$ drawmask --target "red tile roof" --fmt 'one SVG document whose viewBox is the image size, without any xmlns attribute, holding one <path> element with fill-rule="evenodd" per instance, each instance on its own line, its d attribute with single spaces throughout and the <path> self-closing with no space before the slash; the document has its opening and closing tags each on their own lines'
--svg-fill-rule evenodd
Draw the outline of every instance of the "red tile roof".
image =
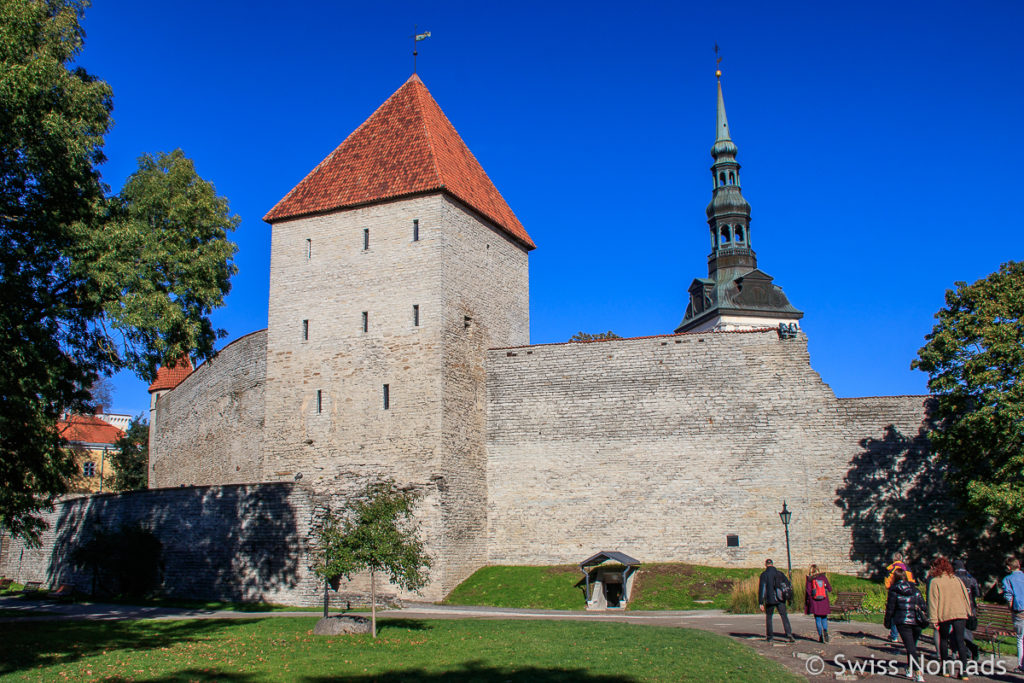
<svg viewBox="0 0 1024 683">
<path fill-rule="evenodd" d="M 193 370 L 193 366 L 189 358 L 185 357 L 172 367 L 160 367 L 157 372 L 157 376 L 148 389 L 149 392 L 167 389 L 173 389 L 185 379 Z"/>
<path fill-rule="evenodd" d="M 97 417 L 90 415 L 72 415 L 66 420 L 58 420 L 58 431 L 63 438 L 70 442 L 77 442 L 93 444 L 114 444 L 125 432 Z"/>
<path fill-rule="evenodd" d="M 528 249 L 536 246 L 476 159 L 418 77 L 414 73 L 403 85 L 276 205 L 263 218 L 269 223 L 311 214 L 433 191 L 444 191 L 483 215 Z"/>
</svg>

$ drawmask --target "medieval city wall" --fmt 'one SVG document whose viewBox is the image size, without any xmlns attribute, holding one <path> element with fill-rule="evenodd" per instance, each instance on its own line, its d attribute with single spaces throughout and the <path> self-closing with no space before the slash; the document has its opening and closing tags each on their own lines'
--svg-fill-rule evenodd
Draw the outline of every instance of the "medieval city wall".
<svg viewBox="0 0 1024 683">
<path fill-rule="evenodd" d="M 264 386 L 266 374 L 266 329 L 238 338 L 200 366 L 175 388 L 157 399 L 150 427 L 153 432 L 150 443 L 149 484 L 150 488 L 215 484 L 248 483 L 262 480 L 261 454 L 264 435 Z"/>
<path fill-rule="evenodd" d="M 148 529 L 162 542 L 162 576 L 158 588 L 163 595 L 176 598 L 269 602 L 292 605 L 316 605 L 322 598 L 322 583 L 311 573 L 308 554 L 310 529 L 321 501 L 306 487 L 293 484 L 266 484 L 171 488 L 78 497 L 58 503 L 53 512 L 42 514 L 49 525 L 39 548 L 30 548 L 5 536 L 0 561 L 0 573 L 20 582 L 38 580 L 51 587 L 69 583 L 83 593 L 92 593 L 92 573 L 88 568 L 76 569 L 72 561 L 76 550 L 89 540 L 96 530 L 115 532 L 126 526 L 140 525 Z"/>
<path fill-rule="evenodd" d="M 493 564 L 573 563 L 601 550 L 621 550 L 643 561 L 683 561 L 724 566 L 757 566 L 767 557 L 785 560 L 785 534 L 778 516 L 784 500 L 793 512 L 790 533 L 795 565 L 826 564 L 832 570 L 861 571 L 874 559 L 851 552 L 853 533 L 878 534 L 877 521 L 862 513 L 864 490 L 848 485 L 859 465 L 879 479 L 907 454 L 894 446 L 890 462 L 872 465 L 871 443 L 885 441 L 887 432 L 918 436 L 924 414 L 923 397 L 839 400 L 810 366 L 805 336 L 783 341 L 773 329 L 753 332 L 695 333 L 636 339 L 490 350 L 488 357 L 488 420 L 489 562 Z M 737 547 L 727 546 L 728 535 L 738 535 Z"/>
</svg>

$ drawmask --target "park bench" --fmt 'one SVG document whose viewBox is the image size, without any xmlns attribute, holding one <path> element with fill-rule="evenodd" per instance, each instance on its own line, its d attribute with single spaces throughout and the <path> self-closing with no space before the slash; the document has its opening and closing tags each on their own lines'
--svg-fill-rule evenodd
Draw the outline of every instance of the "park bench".
<svg viewBox="0 0 1024 683">
<path fill-rule="evenodd" d="M 835 601 L 831 606 L 831 611 L 840 619 L 845 618 L 848 622 L 850 613 L 855 612 L 863 611 L 862 603 L 866 594 L 863 592 L 851 592 L 837 592 Z"/>
<path fill-rule="evenodd" d="M 978 625 L 973 633 L 975 639 L 992 643 L 996 654 L 999 655 L 1000 638 L 1007 636 L 1014 636 L 1015 632 L 1012 613 L 1008 605 L 978 604 L 976 610 Z"/>
<path fill-rule="evenodd" d="M 10 587 L 13 582 L 13 579 L 7 578 L 0 578 L 0 591 L 7 591 Z"/>
<path fill-rule="evenodd" d="M 42 581 L 29 581 L 25 583 L 21 592 L 23 594 L 36 594 L 42 591 Z"/>
<path fill-rule="evenodd" d="M 73 601 L 75 596 L 75 590 L 73 586 L 69 584 L 62 584 L 58 586 L 57 590 L 49 593 L 47 597 L 54 599 L 60 602 L 69 601 Z"/>
</svg>

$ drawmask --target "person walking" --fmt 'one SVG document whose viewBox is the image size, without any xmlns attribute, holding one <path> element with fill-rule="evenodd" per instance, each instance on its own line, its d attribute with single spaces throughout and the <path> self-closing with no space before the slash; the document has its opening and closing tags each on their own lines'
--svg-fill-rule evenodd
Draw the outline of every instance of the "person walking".
<svg viewBox="0 0 1024 683">
<path fill-rule="evenodd" d="M 977 599 L 981 596 L 979 583 L 967 569 L 964 560 L 958 559 L 953 562 L 954 572 L 957 577 L 964 583 L 970 597 L 971 615 L 977 616 Z M 965 628 L 965 644 L 970 652 L 972 659 L 977 659 L 979 654 L 979 649 L 977 645 L 974 641 L 973 631 L 969 628 Z M 967 625 L 970 626 L 970 620 Z"/>
<path fill-rule="evenodd" d="M 908 566 L 904 561 L 904 557 L 902 553 L 898 552 L 893 554 L 893 561 L 885 567 L 886 575 L 884 583 L 886 590 L 890 588 L 893 582 L 894 573 L 896 569 L 900 569 L 905 572 L 906 578 L 910 583 L 914 583 L 914 578 Z M 890 630 L 889 641 L 895 643 L 899 642 L 899 635 L 895 626 Z"/>
<path fill-rule="evenodd" d="M 925 602 L 918 588 L 907 580 L 907 572 L 897 567 L 888 593 L 884 617 L 884 627 L 896 630 L 907 652 L 907 667 L 906 676 L 920 682 L 924 681 L 917 643 L 927 619 Z"/>
<path fill-rule="evenodd" d="M 964 584 L 956 576 L 949 560 L 940 556 L 930 564 L 930 581 L 928 585 L 928 617 L 938 636 L 938 653 L 942 668 L 943 675 L 959 673 L 961 679 L 967 680 L 964 667 L 969 660 L 969 654 L 964 641 L 964 632 L 967 619 L 971 613 L 970 597 Z M 955 661 L 951 666 L 948 654 L 950 639 L 954 643 L 959 662 L 958 668 Z"/>
<path fill-rule="evenodd" d="M 829 642 L 828 625 L 828 617 L 831 611 L 829 596 L 832 588 L 824 572 L 820 572 L 817 564 L 812 564 L 806 579 L 805 594 L 805 614 L 814 615 L 815 623 L 820 642 L 825 643 Z"/>
<path fill-rule="evenodd" d="M 789 585 L 788 579 L 775 568 L 771 559 L 766 559 L 765 564 L 766 569 L 759 576 L 758 600 L 760 610 L 766 614 L 766 642 L 773 642 L 774 638 L 773 627 L 773 612 L 777 609 L 780 615 L 785 632 L 787 642 L 795 642 L 787 612 L 784 586 Z"/>
<path fill-rule="evenodd" d="M 1013 670 L 1018 673 L 1024 673 L 1024 574 L 1021 570 L 1021 563 L 1017 558 L 1009 557 L 1006 563 L 1006 567 L 1009 573 L 1002 581 L 1004 599 L 1009 604 L 1013 617 L 1013 622 L 1016 634 L 1017 650 L 1017 667 Z"/>
</svg>

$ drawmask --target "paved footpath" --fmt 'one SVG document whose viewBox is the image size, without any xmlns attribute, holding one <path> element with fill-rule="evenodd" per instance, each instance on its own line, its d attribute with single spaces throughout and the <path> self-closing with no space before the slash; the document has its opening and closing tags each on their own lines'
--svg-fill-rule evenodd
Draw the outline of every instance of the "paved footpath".
<svg viewBox="0 0 1024 683">
<path fill-rule="evenodd" d="M 529 619 L 602 621 L 700 629 L 724 635 L 749 645 L 760 654 L 781 664 L 794 673 L 813 681 L 837 680 L 890 681 L 901 680 L 906 659 L 902 645 L 891 645 L 886 640 L 887 632 L 881 626 L 864 622 L 830 622 L 832 641 L 827 644 L 818 643 L 813 618 L 802 615 L 791 615 L 796 643 L 767 643 L 764 638 L 764 615 L 733 615 L 718 610 L 629 612 L 592 612 L 516 609 L 407 603 L 404 608 L 378 612 L 378 619 Z M 59 604 L 15 598 L 0 598 L 0 623 L 65 620 L 149 619 L 160 620 L 189 619 L 231 619 L 317 617 L 319 612 L 245 612 L 91 603 Z M 1024 683 L 1024 677 L 1010 672 L 1014 665 L 1015 653 L 1003 647 L 1003 657 L 995 660 L 986 655 L 993 675 L 972 675 L 970 680 Z M 920 645 L 928 661 L 934 662 L 934 649 L 929 640 L 923 639 Z M 927 681 L 947 680 L 938 675 L 924 674 Z M 781 628 L 780 619 L 775 618 L 776 630 Z M 368 616 L 368 613 L 352 612 L 357 615 Z"/>
</svg>

